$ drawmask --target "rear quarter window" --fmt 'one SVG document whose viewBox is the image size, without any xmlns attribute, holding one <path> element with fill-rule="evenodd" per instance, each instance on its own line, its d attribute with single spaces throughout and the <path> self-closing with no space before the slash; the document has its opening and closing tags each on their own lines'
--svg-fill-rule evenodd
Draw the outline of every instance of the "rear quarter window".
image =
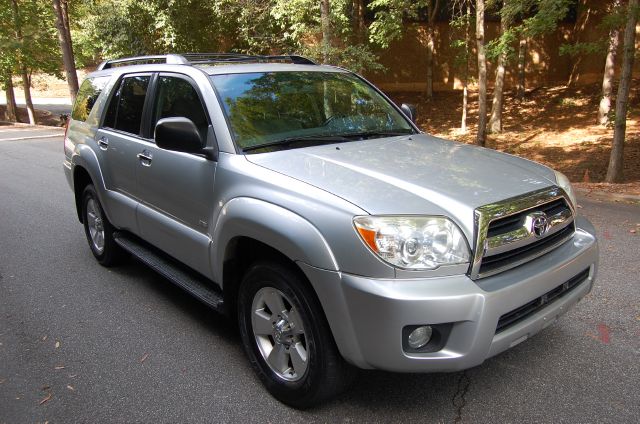
<svg viewBox="0 0 640 424">
<path fill-rule="evenodd" d="M 89 78 L 85 79 L 79 89 L 71 114 L 72 119 L 79 121 L 85 122 L 93 110 L 97 100 L 111 78 L 107 76 L 108 77 L 103 77 Z"/>
</svg>

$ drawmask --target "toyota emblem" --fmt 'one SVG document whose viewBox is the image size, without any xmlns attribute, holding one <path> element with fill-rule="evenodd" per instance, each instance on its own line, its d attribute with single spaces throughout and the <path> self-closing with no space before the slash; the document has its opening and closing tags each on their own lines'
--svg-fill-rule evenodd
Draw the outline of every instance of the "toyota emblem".
<svg viewBox="0 0 640 424">
<path fill-rule="evenodd" d="M 544 212 L 534 212 L 528 216 L 530 224 L 529 230 L 535 237 L 540 238 L 545 235 L 549 228 L 549 224 L 547 216 Z"/>
</svg>

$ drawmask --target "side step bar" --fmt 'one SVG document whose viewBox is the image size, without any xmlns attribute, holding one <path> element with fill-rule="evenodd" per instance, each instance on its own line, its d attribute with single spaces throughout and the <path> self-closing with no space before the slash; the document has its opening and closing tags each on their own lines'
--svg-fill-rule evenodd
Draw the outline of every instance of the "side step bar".
<svg viewBox="0 0 640 424">
<path fill-rule="evenodd" d="M 221 313 L 225 312 L 223 296 L 219 289 L 213 285 L 215 284 L 198 273 L 188 268 L 154 247 L 134 236 L 124 232 L 118 232 L 114 233 L 114 241 L 126 251 L 133 255 L 137 259 L 148 266 L 171 282 L 189 293 L 210 307 Z"/>
</svg>

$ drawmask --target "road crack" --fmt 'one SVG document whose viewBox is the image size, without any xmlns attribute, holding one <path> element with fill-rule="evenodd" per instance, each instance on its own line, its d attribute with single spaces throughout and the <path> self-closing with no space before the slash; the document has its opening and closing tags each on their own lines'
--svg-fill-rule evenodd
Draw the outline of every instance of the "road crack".
<svg viewBox="0 0 640 424">
<path fill-rule="evenodd" d="M 466 405 L 466 396 L 469 390 L 471 382 L 466 370 L 461 373 L 457 383 L 457 389 L 452 398 L 452 403 L 456 411 L 456 415 L 454 419 L 454 423 L 462 423 L 462 415 L 463 409 Z"/>
</svg>

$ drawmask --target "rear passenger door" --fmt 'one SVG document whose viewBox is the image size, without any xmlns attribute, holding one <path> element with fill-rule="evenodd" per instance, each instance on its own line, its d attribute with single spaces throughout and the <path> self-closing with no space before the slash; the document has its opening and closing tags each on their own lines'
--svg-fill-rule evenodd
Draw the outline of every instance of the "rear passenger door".
<svg viewBox="0 0 640 424">
<path fill-rule="evenodd" d="M 137 233 L 135 212 L 138 202 L 139 193 L 137 189 L 136 172 L 138 160 L 137 155 L 142 146 L 149 143 L 142 138 L 143 113 L 147 99 L 147 93 L 152 77 L 151 73 L 125 75 L 114 89 L 105 114 L 102 125 L 96 136 L 98 152 L 103 158 L 103 175 L 108 193 L 109 201 L 108 207 L 112 221 L 118 227 Z"/>
<path fill-rule="evenodd" d="M 208 230 L 213 211 L 213 191 L 216 162 L 199 155 L 161 149 L 152 143 L 137 152 L 142 155 L 137 164 L 137 178 L 141 201 L 137 215 L 140 231 L 143 238 L 206 276 L 211 274 L 209 255 L 211 240 Z M 203 140 L 207 140 L 210 124 L 210 118 L 204 106 L 198 89 L 191 79 L 181 74 L 162 73 L 158 75 L 154 88 L 154 99 L 151 105 L 151 136 L 156 122 L 160 119 L 170 117 L 186 117 L 193 121 L 197 127 Z"/>
</svg>

